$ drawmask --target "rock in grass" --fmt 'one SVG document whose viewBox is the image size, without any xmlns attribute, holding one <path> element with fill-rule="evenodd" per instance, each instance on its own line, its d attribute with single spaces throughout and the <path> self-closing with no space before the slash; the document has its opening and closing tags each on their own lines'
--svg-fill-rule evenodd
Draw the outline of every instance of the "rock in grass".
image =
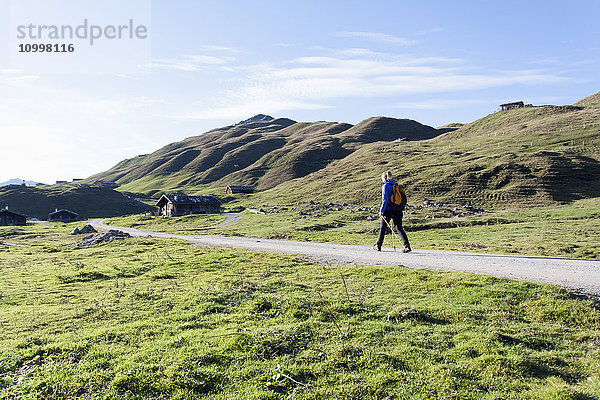
<svg viewBox="0 0 600 400">
<path fill-rule="evenodd" d="M 88 224 L 84 226 L 80 231 L 81 234 L 93 233 L 97 233 L 97 230 L 93 227 L 90 225 Z"/>
<path fill-rule="evenodd" d="M 122 239 L 131 237 L 129 234 L 118 230 L 109 230 L 108 232 L 92 235 L 87 236 L 81 241 L 76 246 L 83 247 L 87 247 L 103 243 L 111 242 L 117 239 Z"/>
<path fill-rule="evenodd" d="M 71 235 L 86 234 L 93 233 L 97 233 L 96 229 L 91 226 L 91 225 L 88 224 L 83 227 L 84 228 L 78 229 L 80 228 L 75 228 L 71 233 Z"/>
</svg>

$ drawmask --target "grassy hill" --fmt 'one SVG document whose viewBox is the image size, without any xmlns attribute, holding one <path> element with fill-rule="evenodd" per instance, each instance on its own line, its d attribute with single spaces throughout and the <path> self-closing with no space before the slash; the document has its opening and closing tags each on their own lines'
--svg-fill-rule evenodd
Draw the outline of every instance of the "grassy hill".
<svg viewBox="0 0 600 400">
<path fill-rule="evenodd" d="M 12 185 L 0 188 L 0 207 L 9 206 L 10 210 L 41 219 L 46 219 L 49 213 L 57 209 L 68 209 L 77 213 L 82 217 L 104 217 L 145 212 L 152 208 L 112 189 L 90 187 L 68 186 L 57 185 L 46 187 L 29 187 Z"/>
<path fill-rule="evenodd" d="M 440 131 L 411 120 L 375 117 L 354 125 L 332 122 L 298 123 L 288 119 L 252 119 L 235 125 L 213 130 L 166 146 L 151 154 L 123 161 L 107 171 L 90 177 L 88 181 L 99 179 L 119 182 L 122 190 L 153 195 L 159 191 L 184 189 L 190 191 L 210 188 L 221 190 L 228 184 L 256 185 L 259 190 L 272 188 L 284 182 L 310 174 L 325 167 L 335 160 L 345 158 L 366 144 L 382 141 L 392 141 L 397 139 L 418 140 L 428 139 L 440 135 Z"/>
<path fill-rule="evenodd" d="M 575 103 L 576 106 L 585 106 L 596 105 L 596 106 L 600 105 L 600 92 L 599 92 L 582 99 Z"/>
<path fill-rule="evenodd" d="M 413 202 L 427 198 L 452 203 L 469 203 L 495 208 L 503 208 L 557 204 L 584 198 L 600 197 L 600 109 L 595 107 L 561 106 L 541 106 L 498 112 L 431 139 L 418 141 L 382 141 L 365 144 L 346 157 L 332 162 L 323 169 L 255 195 L 256 203 L 308 199 L 334 201 L 376 202 L 379 196 L 379 177 L 382 171 L 390 168 L 406 188 Z"/>
<path fill-rule="evenodd" d="M 227 184 L 255 185 L 259 192 L 252 197 L 256 204 L 309 199 L 333 201 L 370 202 L 377 201 L 380 173 L 386 169 L 392 170 L 406 187 L 413 201 L 428 199 L 457 203 L 470 203 L 491 208 L 504 208 L 558 204 L 580 199 L 600 196 L 600 107 L 580 105 L 576 106 L 543 106 L 496 112 L 466 125 L 454 124 L 436 129 L 408 120 L 380 117 L 370 118 L 356 125 L 334 122 L 299 122 L 262 116 L 171 144 L 151 154 L 123 161 L 112 168 L 88 179 L 114 180 L 122 185 L 120 190 L 154 195 L 159 192 L 176 190 L 192 193 L 220 193 Z M 577 104 L 590 104 L 597 94 L 582 100 Z"/>
</svg>

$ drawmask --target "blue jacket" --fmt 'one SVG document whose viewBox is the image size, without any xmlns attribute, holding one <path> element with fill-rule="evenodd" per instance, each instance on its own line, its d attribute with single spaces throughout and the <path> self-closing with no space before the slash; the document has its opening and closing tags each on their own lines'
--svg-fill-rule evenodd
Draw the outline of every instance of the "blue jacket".
<svg viewBox="0 0 600 400">
<path fill-rule="evenodd" d="M 392 193 L 393 189 L 394 181 L 390 179 L 382 183 L 382 203 L 380 208 L 380 212 L 383 213 L 389 209 L 389 203 Z"/>
</svg>

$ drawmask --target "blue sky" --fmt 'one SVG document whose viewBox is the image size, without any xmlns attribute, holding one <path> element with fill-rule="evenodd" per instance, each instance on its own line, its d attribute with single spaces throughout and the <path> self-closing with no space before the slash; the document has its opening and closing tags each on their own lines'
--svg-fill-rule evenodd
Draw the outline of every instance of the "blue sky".
<svg viewBox="0 0 600 400">
<path fill-rule="evenodd" d="M 499 103 L 521 100 L 535 104 L 569 104 L 600 90 L 600 51 L 600 1 L 559 2 L 555 1 L 310 1 L 137 1 L 144 10 L 127 10 L 135 16 L 150 12 L 149 53 L 136 64 L 120 71 L 125 55 L 104 48 L 104 61 L 93 61 L 99 71 L 74 65 L 71 72 L 44 71 L 46 63 L 36 62 L 16 68 L 7 55 L 12 49 L 8 0 L 0 0 L 0 117 L 1 147 L 15 149 L 0 156 L 0 182 L 16 177 L 45 182 L 82 178 L 107 169 L 122 159 L 154 151 L 163 145 L 262 113 L 304 121 L 326 120 L 354 123 L 375 115 L 414 119 L 434 127 L 452 122 L 470 122 L 497 110 Z M 54 10 L 77 20 L 83 11 L 90 20 L 98 15 L 97 2 L 79 0 L 79 10 L 74 10 L 63 1 L 53 0 Z M 111 7 L 104 7 L 102 18 L 110 18 Z M 123 8 L 114 12 L 123 16 Z"/>
</svg>

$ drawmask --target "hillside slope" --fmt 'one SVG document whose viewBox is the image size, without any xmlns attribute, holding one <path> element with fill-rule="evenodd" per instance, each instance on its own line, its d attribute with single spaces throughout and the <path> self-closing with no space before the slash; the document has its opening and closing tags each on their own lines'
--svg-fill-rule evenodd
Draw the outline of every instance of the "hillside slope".
<svg viewBox="0 0 600 400">
<path fill-rule="evenodd" d="M 335 122 L 299 122 L 260 115 L 238 124 L 218 129 L 168 145 L 152 154 L 121 162 L 110 170 L 90 178 L 115 180 L 122 185 L 120 189 L 152 195 L 161 191 L 179 190 L 190 193 L 220 193 L 227 184 L 255 185 L 258 191 L 246 201 L 257 205 L 310 199 L 328 201 L 371 203 L 379 201 L 379 176 L 383 170 L 391 169 L 407 189 L 413 203 L 428 199 L 457 204 L 472 204 L 489 208 L 507 208 L 564 203 L 583 198 L 600 197 L 600 109 L 593 104 L 589 106 L 537 106 L 493 113 L 469 124 L 436 129 L 411 120 L 377 117 L 370 118 L 355 125 Z"/>
<path fill-rule="evenodd" d="M 600 105 L 600 92 L 599 92 L 580 100 L 573 105 L 579 106 Z"/>
<path fill-rule="evenodd" d="M 1 208 L 8 206 L 10 210 L 21 213 L 29 217 L 34 217 L 45 220 L 49 214 L 57 209 L 68 209 L 77 213 L 84 218 L 117 216 L 126 214 L 139 213 L 153 209 L 146 205 L 128 197 L 121 193 L 111 189 L 91 187 L 63 187 L 59 186 L 45 187 L 29 187 L 12 185 L 0 188 L 0 204 Z"/>
<path fill-rule="evenodd" d="M 419 202 L 426 198 L 445 202 L 482 205 L 496 208 L 519 207 L 563 203 L 582 198 L 600 197 L 600 109 L 593 107 L 559 106 L 541 106 L 498 112 L 429 140 L 416 142 L 382 142 L 367 144 L 343 159 L 330 163 L 327 167 L 296 180 L 282 184 L 271 190 L 256 194 L 254 202 L 265 203 L 310 199 L 328 201 L 353 201 L 374 203 L 378 201 L 381 172 L 390 168 L 407 189 L 411 202 Z"/>
<path fill-rule="evenodd" d="M 170 144 L 151 154 L 122 161 L 108 171 L 89 177 L 88 181 L 100 179 L 118 182 L 124 190 L 152 195 L 160 191 L 177 190 L 191 191 L 208 187 L 221 189 L 229 184 L 256 185 L 259 190 L 271 189 L 283 182 L 302 177 L 325 167 L 332 162 L 348 156 L 365 144 L 381 141 L 390 141 L 398 139 L 415 140 L 424 140 L 440 135 L 440 131 L 412 120 L 377 117 L 370 118 L 354 126 L 346 123 L 328 122 L 300 123 L 287 119 L 273 119 L 267 116 L 260 115 L 235 125 L 217 129 Z"/>
</svg>

